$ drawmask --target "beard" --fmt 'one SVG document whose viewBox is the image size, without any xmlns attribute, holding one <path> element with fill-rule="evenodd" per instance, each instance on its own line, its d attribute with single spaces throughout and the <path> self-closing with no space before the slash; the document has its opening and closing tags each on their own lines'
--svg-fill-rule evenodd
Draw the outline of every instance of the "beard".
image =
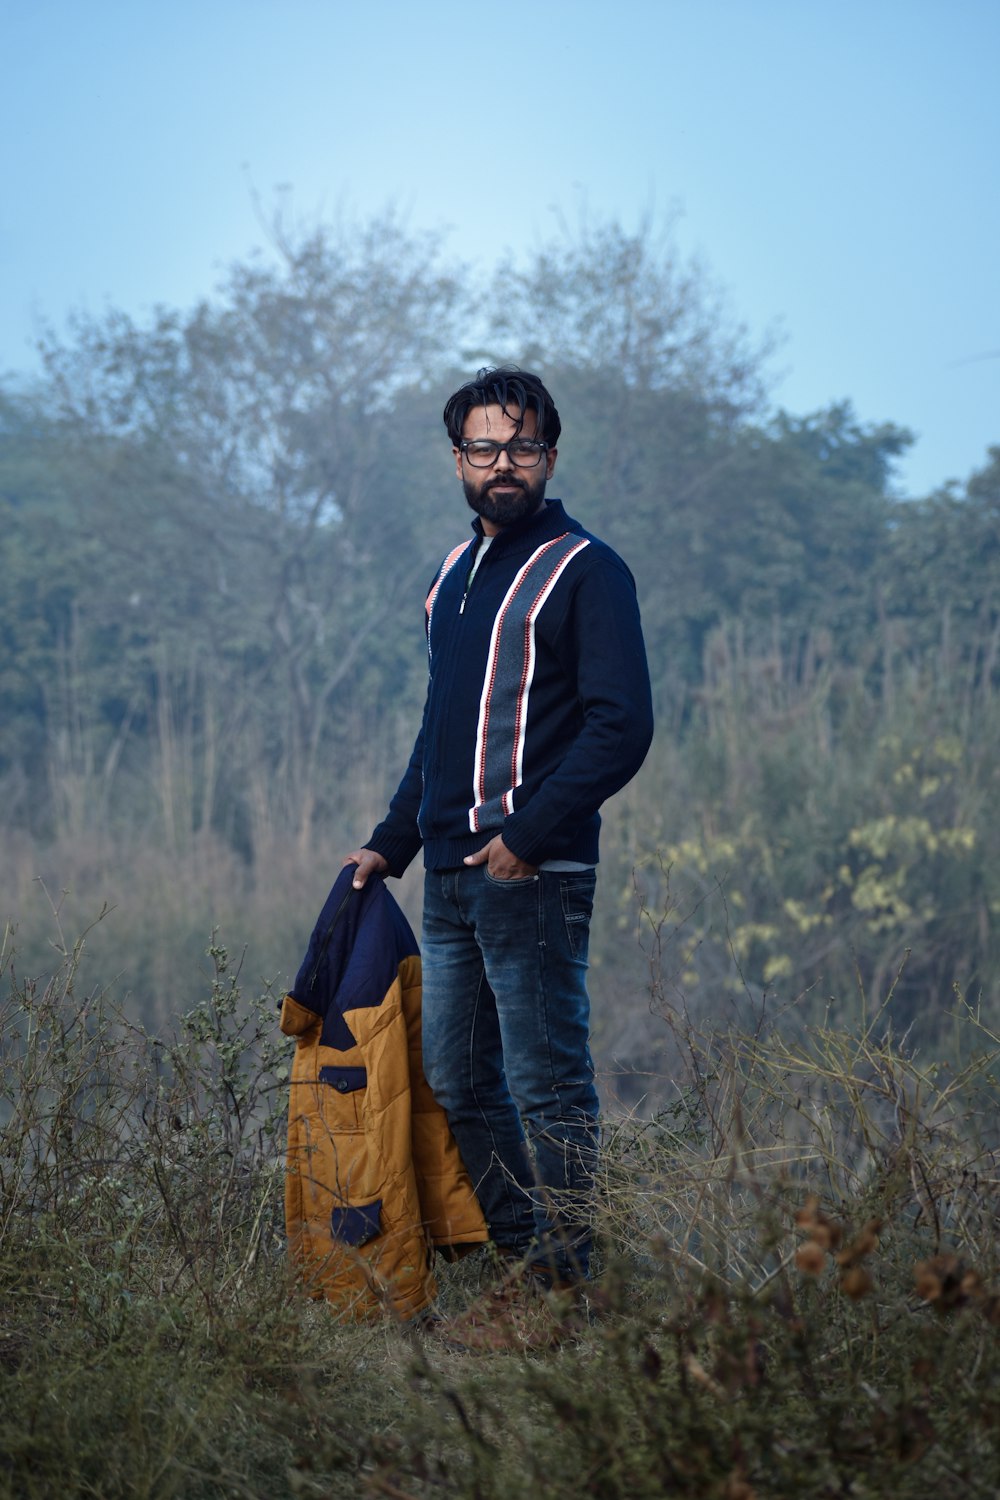
<svg viewBox="0 0 1000 1500">
<path fill-rule="evenodd" d="M 463 487 L 467 502 L 472 510 L 482 518 L 500 527 L 508 526 L 535 513 L 543 503 L 546 481 L 544 470 L 538 479 L 530 480 L 522 479 L 520 475 L 505 475 L 500 480 L 496 476 L 478 484 L 467 476 L 463 481 Z"/>
</svg>

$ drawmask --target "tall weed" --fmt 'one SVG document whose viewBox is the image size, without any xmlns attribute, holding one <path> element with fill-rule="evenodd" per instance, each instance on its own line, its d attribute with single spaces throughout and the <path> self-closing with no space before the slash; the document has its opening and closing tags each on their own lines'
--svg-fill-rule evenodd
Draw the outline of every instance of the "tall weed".
<svg viewBox="0 0 1000 1500">
<path fill-rule="evenodd" d="M 558 1351 L 469 1357 L 392 1324 L 346 1327 L 289 1279 L 282 1244 L 283 1120 L 287 1058 L 271 995 L 250 999 L 217 940 L 203 997 L 170 1032 L 152 1036 L 79 978 L 79 944 L 44 986 L 19 980 L 12 952 L 4 951 L 0 1035 L 0 1496 L 378 1496 L 502 1500 L 514 1496 L 812 1497 L 858 1494 L 994 1496 L 1000 1481 L 1000 1300 L 997 1098 L 1000 1045 L 966 1006 L 955 1010 L 967 1060 L 959 1068 L 923 1061 L 879 1007 L 856 1028 L 803 1025 L 791 1011 L 748 1032 L 704 1033 L 678 1013 L 658 1023 L 673 1030 L 674 1074 L 653 1108 L 619 1109 L 606 1120 L 600 1200 L 602 1257 L 584 1321 Z M 443 1307 L 462 1307 L 485 1272 L 473 1259 L 444 1272 Z"/>
</svg>

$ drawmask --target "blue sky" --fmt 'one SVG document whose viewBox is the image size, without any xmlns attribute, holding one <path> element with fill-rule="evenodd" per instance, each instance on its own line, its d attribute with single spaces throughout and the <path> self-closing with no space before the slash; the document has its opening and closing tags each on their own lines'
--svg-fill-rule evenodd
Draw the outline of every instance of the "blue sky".
<svg viewBox="0 0 1000 1500">
<path fill-rule="evenodd" d="M 213 290 L 225 266 L 264 243 L 251 188 L 269 205 L 282 184 L 302 220 L 345 211 L 366 218 L 395 202 L 411 229 L 442 228 L 453 255 L 487 267 L 507 248 L 519 254 L 549 238 L 563 220 L 617 218 L 627 229 L 680 212 L 676 234 L 684 251 L 701 254 L 752 331 L 781 326 L 774 402 L 800 414 L 849 397 L 863 421 L 897 421 L 919 435 L 898 479 L 902 493 L 919 494 L 981 466 L 1000 433 L 1000 0 L 582 0 L 552 0 L 533 8 L 387 0 L 0 0 L 0 371 L 33 371 L 32 334 L 39 316 L 62 328 L 69 310 L 120 307 L 142 318 L 157 302 L 185 308 Z"/>
</svg>

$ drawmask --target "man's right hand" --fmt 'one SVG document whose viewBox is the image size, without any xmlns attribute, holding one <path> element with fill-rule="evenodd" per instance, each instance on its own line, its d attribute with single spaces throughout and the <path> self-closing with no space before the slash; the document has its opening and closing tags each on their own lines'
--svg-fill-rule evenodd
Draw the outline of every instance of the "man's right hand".
<svg viewBox="0 0 1000 1500">
<path fill-rule="evenodd" d="M 357 868 L 352 884 L 354 889 L 362 889 L 370 875 L 374 873 L 385 874 L 388 870 L 388 861 L 380 854 L 365 847 L 349 854 L 344 861 L 345 865 L 353 863 Z"/>
</svg>

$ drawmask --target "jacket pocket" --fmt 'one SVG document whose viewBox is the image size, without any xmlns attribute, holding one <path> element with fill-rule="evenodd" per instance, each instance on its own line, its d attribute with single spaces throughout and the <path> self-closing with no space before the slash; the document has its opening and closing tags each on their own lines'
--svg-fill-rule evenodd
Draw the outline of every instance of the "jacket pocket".
<svg viewBox="0 0 1000 1500">
<path fill-rule="evenodd" d="M 331 1213 L 331 1232 L 334 1239 L 355 1248 L 361 1247 L 377 1237 L 381 1232 L 381 1220 L 382 1200 L 378 1199 L 368 1205 L 346 1206 L 334 1208 Z"/>
<path fill-rule="evenodd" d="M 318 1076 L 322 1097 L 322 1115 L 333 1138 L 342 1133 L 354 1134 L 365 1130 L 362 1108 L 367 1081 L 367 1071 L 365 1067 L 356 1065 L 326 1065 L 320 1067 Z"/>
<path fill-rule="evenodd" d="M 320 1067 L 319 1074 L 320 1082 L 327 1084 L 343 1094 L 355 1092 L 365 1088 L 367 1083 L 367 1070 L 362 1066 L 338 1066 L 328 1065 Z"/>
</svg>

